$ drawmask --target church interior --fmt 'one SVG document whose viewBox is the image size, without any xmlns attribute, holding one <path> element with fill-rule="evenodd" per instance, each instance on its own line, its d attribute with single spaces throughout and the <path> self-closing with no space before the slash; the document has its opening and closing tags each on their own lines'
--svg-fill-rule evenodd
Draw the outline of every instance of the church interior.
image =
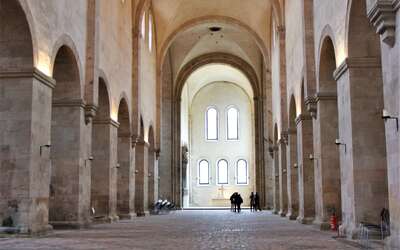
<svg viewBox="0 0 400 250">
<path fill-rule="evenodd" d="M 375 249 L 400 249 L 400 138 L 399 134 L 400 92 L 400 33 L 396 26 L 400 21 L 400 0 L 72 0 L 0 0 L 0 249 L 17 250 L 42 249 L 217 249 L 359 249 L 366 246 Z M 242 212 L 234 214 L 230 209 L 238 200 L 235 191 L 243 197 Z M 253 212 L 254 205 L 262 211 Z"/>
</svg>

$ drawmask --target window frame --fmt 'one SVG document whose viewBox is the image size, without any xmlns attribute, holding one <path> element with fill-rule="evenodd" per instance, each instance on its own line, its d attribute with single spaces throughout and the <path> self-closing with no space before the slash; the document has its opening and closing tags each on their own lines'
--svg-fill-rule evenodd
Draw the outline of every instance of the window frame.
<svg viewBox="0 0 400 250">
<path fill-rule="evenodd" d="M 210 163 L 207 159 L 203 158 L 199 160 L 197 164 L 198 174 L 198 179 L 197 184 L 200 186 L 207 186 L 211 184 L 210 181 Z M 203 161 L 207 163 L 208 168 L 207 169 L 207 173 L 208 177 L 207 179 L 207 183 L 203 183 L 201 182 L 200 171 L 201 173 L 200 168 L 201 164 Z"/>
<path fill-rule="evenodd" d="M 219 141 L 219 125 L 220 127 L 219 119 L 219 110 L 214 106 L 208 106 L 205 113 L 205 137 L 206 141 L 211 142 L 215 142 Z M 214 109 L 216 112 L 216 138 L 214 139 L 209 139 L 209 132 L 208 134 L 209 129 L 208 125 L 209 125 L 208 119 L 209 121 L 208 113 L 211 109 Z"/>
<path fill-rule="evenodd" d="M 239 123 L 240 117 L 240 113 L 238 108 L 234 105 L 231 105 L 226 108 L 226 140 L 229 141 L 239 141 L 240 139 L 239 130 L 240 132 L 240 121 Z M 237 137 L 235 138 L 229 138 L 229 110 L 232 110 L 230 109 L 235 109 L 237 113 L 236 128 L 237 132 L 236 130 Z"/>
<path fill-rule="evenodd" d="M 249 185 L 249 164 L 247 160 L 243 158 L 241 158 L 236 161 L 236 185 L 241 185 L 246 186 L 244 185 Z M 246 183 L 239 183 L 239 163 L 240 161 L 244 161 L 246 165 L 245 164 L 246 170 Z"/>
<path fill-rule="evenodd" d="M 216 168 L 216 178 L 217 176 L 216 184 L 221 186 L 222 185 L 229 185 L 229 162 L 226 158 L 222 158 L 218 160 L 217 159 Z M 221 183 L 220 180 L 220 173 L 219 168 L 220 170 L 220 165 L 219 165 L 222 161 L 226 162 L 226 183 Z"/>
</svg>

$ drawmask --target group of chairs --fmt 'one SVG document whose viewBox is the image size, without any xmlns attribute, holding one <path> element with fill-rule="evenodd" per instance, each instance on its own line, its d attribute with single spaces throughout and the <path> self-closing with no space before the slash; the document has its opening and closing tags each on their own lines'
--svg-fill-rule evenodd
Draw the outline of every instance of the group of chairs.
<svg viewBox="0 0 400 250">
<path fill-rule="evenodd" d="M 162 214 L 167 214 L 172 211 L 177 209 L 174 203 L 165 199 L 165 200 L 160 199 L 155 203 L 153 204 L 153 208 L 151 212 L 151 214 L 155 215 Z"/>
<path fill-rule="evenodd" d="M 380 236 L 380 239 L 383 240 L 387 237 L 390 236 L 390 217 L 389 210 L 385 208 L 383 208 L 380 213 L 381 221 L 380 225 L 372 224 L 364 222 L 359 223 L 359 239 L 360 243 L 364 250 L 365 249 L 370 249 L 371 247 L 371 243 L 370 239 L 372 238 L 376 238 L 376 236 Z"/>
</svg>

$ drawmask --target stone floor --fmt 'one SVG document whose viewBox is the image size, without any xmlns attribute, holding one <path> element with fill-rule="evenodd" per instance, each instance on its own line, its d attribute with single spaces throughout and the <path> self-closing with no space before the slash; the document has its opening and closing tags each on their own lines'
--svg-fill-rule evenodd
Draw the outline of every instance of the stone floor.
<svg viewBox="0 0 400 250">
<path fill-rule="evenodd" d="M 245 211 L 240 214 L 235 214 L 228 211 L 220 211 L 191 211 L 177 212 L 165 215 L 137 218 L 132 221 L 122 221 L 117 223 L 96 225 L 89 229 L 85 230 L 55 231 L 45 237 L 37 238 L 0 238 L 0 250 L 65 250 L 69 249 L 92 250 L 172 249 L 188 250 L 193 249 L 232 249 L 295 250 L 330 249 L 334 250 L 349 249 L 361 249 L 356 243 L 333 239 L 334 234 L 330 232 L 322 232 L 312 227 L 299 224 L 266 212 L 252 213 Z M 379 247 L 373 249 L 383 249 Z"/>
</svg>

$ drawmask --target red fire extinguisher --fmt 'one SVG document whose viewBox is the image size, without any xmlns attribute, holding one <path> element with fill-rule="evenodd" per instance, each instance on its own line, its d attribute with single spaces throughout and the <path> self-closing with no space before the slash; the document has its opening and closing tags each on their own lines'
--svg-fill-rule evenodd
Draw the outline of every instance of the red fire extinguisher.
<svg viewBox="0 0 400 250">
<path fill-rule="evenodd" d="M 331 216 L 330 221 L 330 226 L 332 231 L 337 231 L 338 227 L 337 217 L 335 213 L 334 212 Z"/>
</svg>

